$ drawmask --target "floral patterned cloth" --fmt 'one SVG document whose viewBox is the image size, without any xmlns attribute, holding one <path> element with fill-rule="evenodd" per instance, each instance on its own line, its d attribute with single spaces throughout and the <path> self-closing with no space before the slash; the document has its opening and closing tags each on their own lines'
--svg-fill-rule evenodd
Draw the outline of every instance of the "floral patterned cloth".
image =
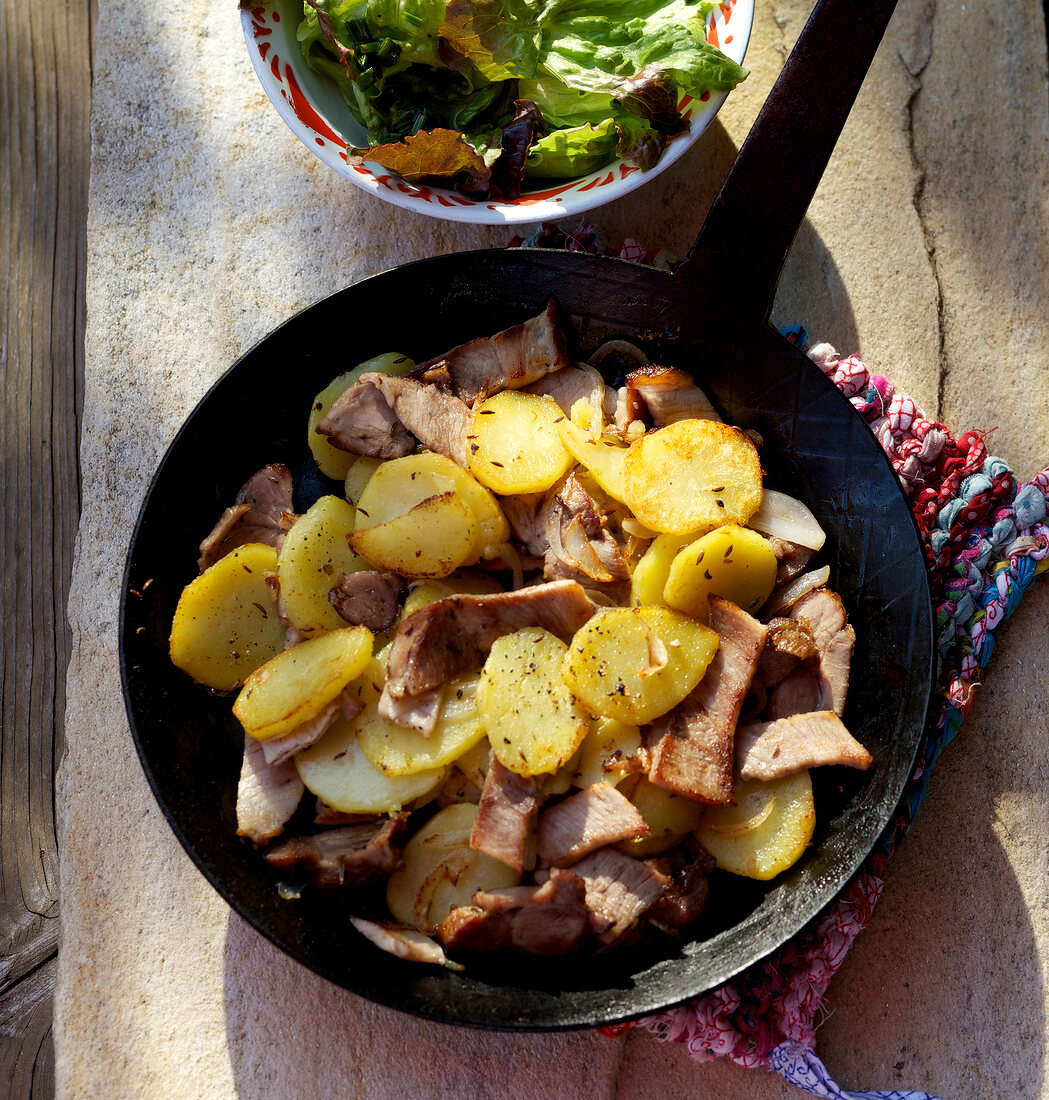
<svg viewBox="0 0 1049 1100">
<path fill-rule="evenodd" d="M 804 350 L 867 422 L 896 471 L 923 538 L 935 611 L 940 668 L 937 683 L 938 711 L 934 725 L 926 732 L 896 815 L 877 846 L 836 902 L 786 945 L 722 987 L 690 1003 L 657 1015 L 603 1029 L 610 1036 L 638 1027 L 651 1031 L 660 1041 L 682 1043 L 698 1062 L 725 1055 L 744 1067 L 766 1066 L 812 1095 L 843 1100 L 937 1100 L 928 1093 L 911 1091 L 852 1091 L 839 1088 L 814 1052 L 815 1029 L 825 992 L 856 936 L 869 925 L 873 909 L 883 890 L 885 866 L 914 817 L 926 791 L 932 764 L 958 731 L 994 646 L 994 631 L 1009 617 L 1034 577 L 1049 570 L 1048 467 L 1026 484 L 1020 484 L 1006 463 L 988 453 L 983 435 L 972 430 L 956 438 L 945 425 L 926 416 L 913 399 L 870 371 L 855 354 L 841 358 L 829 344 L 810 344 L 802 326 L 789 326 L 781 333 Z M 572 234 L 545 223 L 531 238 L 510 243 L 607 254 L 658 266 L 671 266 L 674 258 L 662 251 L 648 251 L 631 239 L 612 250 L 594 227 L 583 225 Z"/>
</svg>

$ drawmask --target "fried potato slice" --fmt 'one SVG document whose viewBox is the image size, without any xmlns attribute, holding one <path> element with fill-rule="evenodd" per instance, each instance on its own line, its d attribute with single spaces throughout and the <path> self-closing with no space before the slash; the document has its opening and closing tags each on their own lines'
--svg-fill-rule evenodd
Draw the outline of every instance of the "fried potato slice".
<svg viewBox="0 0 1049 1100">
<path fill-rule="evenodd" d="M 631 603 L 635 606 L 666 606 L 664 591 L 671 567 L 678 552 L 694 538 L 690 535 L 659 534 L 651 541 L 638 561 L 631 575 Z"/>
<path fill-rule="evenodd" d="M 736 806 L 707 807 L 695 835 L 717 863 L 718 867 L 735 874 L 761 880 L 771 879 L 794 864 L 801 856 L 811 840 L 815 825 L 815 808 L 809 771 L 802 771 L 765 783 L 755 780 L 746 781 L 737 785 L 734 794 Z"/>
<path fill-rule="evenodd" d="M 705 808 L 700 804 L 656 785 L 646 777 L 641 777 L 631 786 L 625 783 L 621 789 L 644 817 L 650 831 L 648 836 L 623 841 L 618 845 L 622 851 L 639 858 L 660 854 L 675 846 L 699 825 Z"/>
<path fill-rule="evenodd" d="M 584 788 L 598 782 L 606 782 L 616 787 L 631 771 L 630 759 L 639 755 L 642 745 L 640 729 L 635 725 L 628 725 L 608 718 L 596 717 L 591 720 L 590 730 L 585 738 L 575 759 L 572 778 L 575 786 Z"/>
<path fill-rule="evenodd" d="M 557 428 L 562 442 L 576 461 L 586 468 L 603 491 L 616 501 L 623 503 L 625 498 L 624 477 L 624 463 L 628 448 L 606 437 L 594 438 L 570 419 L 566 418 L 557 422 Z"/>
<path fill-rule="evenodd" d="M 558 421 L 565 419 L 562 411 L 552 397 L 535 395 L 514 390 L 504 390 L 475 406 L 470 436 L 470 469 L 479 482 L 496 493 L 510 495 L 545 491 L 553 486 L 567 471 L 572 462 L 572 456 L 563 444 L 558 429 Z"/>
<path fill-rule="evenodd" d="M 278 558 L 277 568 L 283 612 L 300 633 L 309 636 L 325 631 L 340 629 L 347 625 L 329 601 L 328 594 L 342 574 L 370 568 L 369 563 L 354 552 L 346 540 L 354 528 L 355 514 L 352 506 L 336 495 L 320 497 L 294 524 L 285 539 Z"/>
<path fill-rule="evenodd" d="M 644 725 L 670 710 L 689 694 L 703 676 L 718 647 L 718 636 L 708 627 L 683 614 L 668 608 L 643 607 L 639 608 L 613 608 L 598 612 L 574 635 L 563 663 L 563 679 L 589 712 L 626 723 Z"/>
<path fill-rule="evenodd" d="M 348 813 L 376 813 L 393 812 L 434 792 L 447 776 L 448 768 L 441 767 L 404 776 L 389 776 L 369 761 L 358 743 L 355 724 L 339 719 L 317 742 L 295 755 L 294 760 L 305 787 L 331 808 Z"/>
<path fill-rule="evenodd" d="M 686 545 L 674 556 L 662 595 L 666 604 L 704 621 L 709 617 L 709 596 L 719 596 L 753 615 L 766 602 L 775 585 L 778 563 L 771 543 L 755 531 L 733 524 L 727 524 Z"/>
<path fill-rule="evenodd" d="M 762 483 L 760 461 L 754 444 L 741 429 L 710 420 L 683 420 L 649 432 L 631 444 L 623 463 L 623 484 L 625 500 L 637 519 L 655 531 L 678 534 L 713 528 L 727 522 L 745 523 L 762 503 Z"/>
<path fill-rule="evenodd" d="M 247 543 L 230 552 L 187 585 L 180 596 L 173 619 L 168 648 L 172 662 L 199 682 L 214 689 L 231 690 L 239 686 L 247 676 L 283 650 L 285 629 L 281 622 L 267 582 L 277 571 L 277 553 L 272 547 L 258 543 Z"/>
<path fill-rule="evenodd" d="M 470 676 L 453 681 L 444 687 L 439 715 L 433 730 L 427 735 L 386 720 L 379 715 L 376 706 L 377 698 L 367 699 L 365 709 L 354 721 L 361 747 L 366 757 L 386 774 L 392 776 L 409 775 L 450 764 L 484 738 L 485 728 L 476 706 L 477 676 Z"/>
<path fill-rule="evenodd" d="M 428 498 L 396 517 L 370 526 L 360 526 L 362 508 L 358 507 L 358 527 L 348 536 L 351 547 L 375 566 L 407 577 L 432 578 L 446 577 L 462 565 L 474 551 L 478 536 L 477 521 L 472 510 L 451 490 Z"/>
<path fill-rule="evenodd" d="M 348 502 L 356 507 L 366 487 L 372 476 L 385 460 L 370 456 L 350 456 L 354 461 L 349 465 L 344 482 L 344 493 Z"/>
<path fill-rule="evenodd" d="M 477 706 L 495 756 L 508 769 L 524 777 L 552 773 L 572 757 L 588 732 L 588 718 L 564 682 L 561 671 L 567 648 L 563 641 L 540 627 L 524 629 L 498 639 L 493 646 L 483 668 L 477 691 Z"/>
<path fill-rule="evenodd" d="M 362 625 L 330 632 L 303 642 L 279 654 L 248 676 L 233 706 L 233 712 L 249 735 L 261 740 L 279 737 L 315 718 L 339 696 L 343 690 L 367 669 L 372 653 L 372 633 Z"/>
</svg>

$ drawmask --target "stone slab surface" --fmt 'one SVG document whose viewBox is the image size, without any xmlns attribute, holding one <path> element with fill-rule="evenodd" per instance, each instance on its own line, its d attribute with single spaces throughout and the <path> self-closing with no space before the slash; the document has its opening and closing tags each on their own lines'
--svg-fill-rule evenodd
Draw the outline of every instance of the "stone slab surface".
<svg viewBox="0 0 1049 1100">
<path fill-rule="evenodd" d="M 365 275 L 425 255 L 506 243 L 506 229 L 462 227 L 392 210 L 332 175 L 286 131 L 260 90 L 244 55 L 235 5 L 189 0 L 178 6 L 99 0 L 96 30 L 82 521 L 70 613 L 76 648 L 69 681 L 68 748 L 59 777 L 63 930 L 55 1024 L 58 1095 L 93 1097 L 497 1097 L 551 1097 L 781 1099 L 798 1094 L 773 1075 L 723 1062 L 700 1064 L 638 1032 L 615 1041 L 586 1033 L 509 1037 L 421 1022 L 366 1003 L 289 962 L 229 912 L 185 856 L 153 801 L 135 757 L 120 697 L 116 635 L 119 577 L 134 518 L 161 452 L 207 386 L 241 353 L 292 312 Z M 776 322 L 800 321 L 844 351 L 857 351 L 955 429 L 995 429 L 990 446 L 1025 477 L 1049 464 L 1049 259 L 1049 98 L 1042 8 L 1035 0 L 992 8 L 903 0 L 783 274 L 774 312 Z M 886 894 L 830 990 L 817 1050 L 845 1087 L 921 1087 L 948 1097 L 1045 1097 L 1049 769 L 1046 765 L 1049 589 L 1033 589 L 1004 630 L 971 718 L 936 770 L 930 798 L 889 871 Z M 762 0 L 747 61 L 753 73 L 694 150 L 646 188 L 590 216 L 602 231 L 684 253 L 808 11 L 803 2 Z"/>
</svg>

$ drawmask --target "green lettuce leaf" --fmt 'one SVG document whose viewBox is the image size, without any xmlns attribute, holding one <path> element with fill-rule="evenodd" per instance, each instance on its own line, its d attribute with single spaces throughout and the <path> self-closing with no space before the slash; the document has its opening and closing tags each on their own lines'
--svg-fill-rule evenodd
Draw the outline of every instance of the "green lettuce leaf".
<svg viewBox="0 0 1049 1100">
<path fill-rule="evenodd" d="M 541 138 L 532 145 L 525 162 L 524 174 L 526 179 L 537 178 L 573 178 L 593 171 L 610 162 L 616 155 L 618 136 L 614 119 L 608 118 L 595 126 L 588 123 L 574 128 L 557 130 Z"/>
</svg>

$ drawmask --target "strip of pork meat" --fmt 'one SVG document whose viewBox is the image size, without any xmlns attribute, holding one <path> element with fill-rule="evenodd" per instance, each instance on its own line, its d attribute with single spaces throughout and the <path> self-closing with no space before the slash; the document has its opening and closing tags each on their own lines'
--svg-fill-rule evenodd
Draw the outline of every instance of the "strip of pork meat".
<svg viewBox="0 0 1049 1100">
<path fill-rule="evenodd" d="M 767 781 L 807 768 L 836 764 L 866 770 L 874 759 L 849 732 L 834 712 L 825 710 L 797 714 L 770 722 L 748 724 L 739 729 L 736 740 L 736 769 L 740 780 L 753 779 Z"/>
<path fill-rule="evenodd" d="M 587 904 L 586 885 L 580 877 L 569 871 L 554 871 L 548 881 L 539 886 L 514 887 L 475 894 L 471 905 L 454 908 L 437 930 L 437 937 L 445 947 L 484 952 L 511 949 L 544 956 L 560 956 L 580 951 L 595 930 L 595 920 Z M 607 928 L 608 921 L 599 921 L 596 928 Z"/>
<path fill-rule="evenodd" d="M 361 570 L 348 574 L 341 574 L 336 584 L 328 593 L 329 601 L 343 620 L 353 625 L 364 625 L 375 634 L 391 630 L 400 612 L 399 598 L 405 586 L 404 580 L 396 574 L 377 570 Z"/>
<path fill-rule="evenodd" d="M 722 420 L 704 392 L 698 387 L 690 373 L 677 369 L 651 364 L 631 372 L 626 376 L 627 406 L 642 407 L 648 418 L 656 428 L 685 419 Z"/>
<path fill-rule="evenodd" d="M 198 568 L 202 572 L 234 549 L 247 543 L 263 543 L 279 550 L 285 536 L 296 518 L 293 511 L 292 494 L 293 485 L 291 471 L 283 464 L 269 464 L 254 474 L 237 493 L 234 505 L 226 509 L 212 530 L 200 545 Z"/>
<path fill-rule="evenodd" d="M 458 346 L 438 357 L 417 366 L 407 377 L 426 380 L 435 379 L 445 382 L 455 396 L 468 404 L 504 389 L 519 389 L 570 363 L 555 301 L 551 299 L 544 313 L 489 337 L 481 337 Z"/>
<path fill-rule="evenodd" d="M 819 709 L 833 710 L 839 717 L 843 714 L 855 641 L 855 632 L 848 623 L 845 609 L 839 596 L 828 588 L 818 588 L 800 598 L 789 611 L 789 617 L 804 622 L 808 628 L 819 650 L 817 678 L 819 682 L 820 696 Z"/>
<path fill-rule="evenodd" d="M 600 940 L 606 947 L 618 940 L 634 926 L 639 918 L 662 897 L 669 884 L 669 879 L 657 870 L 610 847 L 595 850 L 571 866 L 571 872 L 583 879 L 587 906 L 593 914 L 607 923 L 608 927 L 598 935 Z"/>
<path fill-rule="evenodd" d="M 694 800 L 711 804 L 731 804 L 733 799 L 734 735 L 742 704 L 764 646 L 767 631 L 765 626 L 728 601 L 713 597 L 710 601 L 711 625 L 720 638 L 718 651 L 700 682 L 689 696 L 653 727 L 652 760 L 648 777 L 653 783 Z"/>
<path fill-rule="evenodd" d="M 562 867 L 569 865 L 594 850 L 623 840 L 648 836 L 651 831 L 644 817 L 624 795 L 607 783 L 598 783 L 586 788 L 543 811 L 539 818 L 537 834 L 538 858 L 547 866 Z"/>
<path fill-rule="evenodd" d="M 402 812 L 385 819 L 326 830 L 315 834 L 291 838 L 264 853 L 264 858 L 274 867 L 284 872 L 306 870 L 319 888 L 329 889 L 345 886 L 358 887 L 380 881 L 397 869 L 401 861 L 401 849 L 396 842 L 406 825 L 408 813 Z"/>
<path fill-rule="evenodd" d="M 397 957 L 411 961 L 443 966 L 450 966 L 449 961 L 440 945 L 428 936 L 415 929 L 388 924 L 381 924 L 350 915 L 350 922 L 359 933 L 382 950 Z"/>
<path fill-rule="evenodd" d="M 270 764 L 266 761 L 261 741 L 245 734 L 245 745 L 236 803 L 237 835 L 247 837 L 257 844 L 265 843 L 282 832 L 284 826 L 297 809 L 305 789 L 296 767 L 290 760 L 280 764 Z"/>
<path fill-rule="evenodd" d="M 775 580 L 775 586 L 780 587 L 802 573 L 807 567 L 815 555 L 816 551 L 773 535 L 766 535 L 771 544 L 777 560 L 777 572 Z"/>
<path fill-rule="evenodd" d="M 472 415 L 466 404 L 437 385 L 408 377 L 396 377 L 370 372 L 364 374 L 334 402 L 315 430 L 329 437 L 333 445 L 349 452 L 379 458 L 396 458 L 412 453 L 418 440 L 431 451 L 445 455 L 464 468 L 468 467 L 467 447 Z"/>
<path fill-rule="evenodd" d="M 453 595 L 422 608 L 402 620 L 391 643 L 383 694 L 398 700 L 431 692 L 458 675 L 481 664 L 497 638 L 529 626 L 541 627 L 567 640 L 594 614 L 595 608 L 577 582 L 565 580 L 527 587 L 513 592 L 484 595 Z"/>
<path fill-rule="evenodd" d="M 284 735 L 261 741 L 262 751 L 267 763 L 274 765 L 284 763 L 300 751 L 316 743 L 340 716 L 352 720 L 363 708 L 363 704 L 348 692 L 344 693 L 320 711 L 316 717 L 306 722 Z"/>
<path fill-rule="evenodd" d="M 517 775 L 505 767 L 493 756 L 491 760 L 482 791 L 476 819 L 470 837 L 470 846 L 504 863 L 520 872 L 534 865 L 534 851 L 528 852 L 533 837 L 538 804 L 536 779 Z"/>
</svg>

